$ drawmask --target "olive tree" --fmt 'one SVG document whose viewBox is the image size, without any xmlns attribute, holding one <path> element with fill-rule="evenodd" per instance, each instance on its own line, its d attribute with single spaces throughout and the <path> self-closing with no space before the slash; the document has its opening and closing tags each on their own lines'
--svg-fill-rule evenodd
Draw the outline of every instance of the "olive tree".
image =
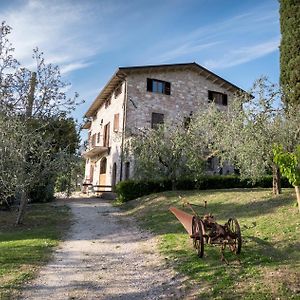
<svg viewBox="0 0 300 300">
<path fill-rule="evenodd" d="M 5 166 L 0 173 L 2 183 L 7 185 L 7 193 L 15 194 L 19 193 L 21 197 L 18 217 L 16 223 L 22 223 L 30 189 L 42 178 L 52 172 L 59 172 L 65 165 L 65 155 L 69 147 L 68 142 L 54 150 L 53 135 L 49 133 L 49 127 L 53 120 L 65 119 L 76 106 L 78 94 L 71 98 L 67 96 L 65 91 L 68 84 L 63 81 L 58 67 L 51 64 L 46 64 L 42 53 L 36 48 L 33 52 L 34 67 L 30 69 L 21 66 L 13 55 L 14 49 L 7 38 L 12 29 L 3 22 L 0 28 L 0 114 L 2 122 L 1 134 L 6 136 L 0 150 L 1 154 L 10 153 L 7 160 L 3 160 Z M 15 179 L 9 183 L 9 176 Z"/>
<path fill-rule="evenodd" d="M 135 178 L 140 179 L 167 179 L 171 180 L 173 189 L 176 189 L 176 182 L 180 179 L 186 177 L 195 178 L 202 173 L 204 165 L 204 158 L 206 151 L 198 145 L 198 149 L 197 153 L 192 152 L 196 149 L 196 145 L 191 140 L 191 135 L 189 129 L 185 127 L 182 121 L 168 121 L 164 124 L 160 125 L 155 128 L 147 128 L 136 130 L 130 137 L 127 146 L 127 154 L 134 157 Z"/>
<path fill-rule="evenodd" d="M 274 194 L 280 193 L 280 174 L 278 166 L 274 161 L 274 154 L 272 148 L 273 143 L 282 143 L 293 148 L 297 143 L 297 136 L 299 132 L 300 113 L 298 109 L 286 108 L 281 105 L 282 92 L 276 85 L 271 83 L 265 78 L 261 78 L 254 83 L 252 90 L 247 93 L 237 94 L 230 103 L 229 107 L 225 110 L 220 110 L 218 106 L 213 104 L 209 106 L 205 112 L 199 112 L 194 121 L 195 126 L 207 135 L 208 142 L 208 146 L 211 152 L 215 151 L 223 164 L 227 160 L 232 164 L 240 171 L 241 177 L 245 177 L 250 178 L 255 181 L 267 173 L 272 172 L 273 176 L 273 190 Z"/>
</svg>

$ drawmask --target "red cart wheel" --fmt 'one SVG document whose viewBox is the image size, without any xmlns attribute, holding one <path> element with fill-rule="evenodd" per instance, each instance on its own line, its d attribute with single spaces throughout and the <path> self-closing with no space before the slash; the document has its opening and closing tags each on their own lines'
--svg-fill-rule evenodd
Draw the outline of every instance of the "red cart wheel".
<svg viewBox="0 0 300 300">
<path fill-rule="evenodd" d="M 192 220 L 192 229 L 193 245 L 197 252 L 197 255 L 201 258 L 203 257 L 204 251 L 203 227 L 203 223 L 199 218 L 194 216 Z"/>
<path fill-rule="evenodd" d="M 238 221 L 234 218 L 230 218 L 228 221 L 229 231 L 230 229 L 231 238 L 233 239 L 234 243 L 231 245 L 230 246 L 231 251 L 235 253 L 235 254 L 239 254 L 241 252 L 242 242 L 240 227 Z"/>
</svg>

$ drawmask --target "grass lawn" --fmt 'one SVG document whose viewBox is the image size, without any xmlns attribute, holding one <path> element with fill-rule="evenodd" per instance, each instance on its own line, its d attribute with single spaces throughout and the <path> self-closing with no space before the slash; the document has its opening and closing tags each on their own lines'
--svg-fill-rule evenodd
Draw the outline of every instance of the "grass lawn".
<svg viewBox="0 0 300 300">
<path fill-rule="evenodd" d="M 14 299 L 17 295 L 20 285 L 30 278 L 33 278 L 38 266 L 42 265 L 50 259 L 52 247 L 57 246 L 63 234 L 70 224 L 69 219 L 69 209 L 65 206 L 56 206 L 50 203 L 45 204 L 33 204 L 29 206 L 25 218 L 24 225 L 16 227 L 14 224 L 16 217 L 16 211 L 6 212 L 0 211 L 0 299 Z"/>
<path fill-rule="evenodd" d="M 168 192 L 147 196 L 121 205 L 128 215 L 133 215 L 137 217 L 143 227 L 148 229 L 160 237 L 160 249 L 165 258 L 166 262 L 190 278 L 191 287 L 201 299 L 300 299 L 300 216 L 297 209 L 294 191 L 286 188 L 281 196 L 273 197 L 269 189 L 234 189 L 232 190 L 216 190 L 181 192 Z M 216 218 L 218 223 L 223 224 L 231 217 L 236 217 L 240 223 L 243 241 L 242 252 L 238 257 L 227 250 L 225 256 L 231 264 L 227 265 L 221 261 L 220 248 L 216 246 L 205 245 L 204 258 L 198 258 L 192 246 L 192 241 L 174 215 L 168 211 L 170 205 L 175 206 L 188 212 L 189 208 L 183 208 L 178 195 L 184 196 L 190 203 L 201 204 L 207 199 L 208 205 L 206 213 L 211 212 Z M 204 208 L 196 208 L 200 215 L 205 213 Z"/>
</svg>

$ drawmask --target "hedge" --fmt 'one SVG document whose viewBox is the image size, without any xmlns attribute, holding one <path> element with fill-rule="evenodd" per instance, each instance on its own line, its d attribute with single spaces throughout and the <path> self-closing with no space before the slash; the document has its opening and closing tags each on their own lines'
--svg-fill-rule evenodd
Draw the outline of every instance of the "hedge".
<svg viewBox="0 0 300 300">
<path fill-rule="evenodd" d="M 262 188 L 271 188 L 273 179 L 271 175 L 265 176 L 259 180 L 254 183 L 249 179 L 242 179 L 238 176 L 230 175 L 215 175 L 211 176 L 204 176 L 197 180 L 183 179 L 176 182 L 176 190 L 190 190 L 197 189 L 201 190 L 212 189 L 220 189 L 243 188 L 261 187 Z M 118 183 L 116 187 L 116 191 L 118 198 L 118 200 L 124 202 L 138 198 L 142 196 L 154 193 L 166 191 L 172 189 L 172 183 L 170 180 L 152 181 L 143 181 L 127 180 Z M 281 183 L 283 188 L 291 186 L 286 178 L 282 178 Z"/>
</svg>

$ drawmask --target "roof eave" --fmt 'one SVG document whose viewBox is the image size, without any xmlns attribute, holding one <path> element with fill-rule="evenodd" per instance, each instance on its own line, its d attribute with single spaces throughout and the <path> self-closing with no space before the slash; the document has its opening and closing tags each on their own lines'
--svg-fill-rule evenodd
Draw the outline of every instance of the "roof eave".
<svg viewBox="0 0 300 300">
<path fill-rule="evenodd" d="M 202 75 L 207 75 L 205 76 L 208 80 L 212 80 L 214 82 L 220 82 L 220 86 L 222 86 L 226 89 L 232 92 L 239 92 L 248 94 L 247 92 L 237 86 L 214 73 L 198 64 L 195 62 L 190 63 L 172 64 L 151 65 L 145 66 L 119 67 L 107 83 L 93 102 L 85 114 L 86 118 L 92 117 L 103 103 L 113 92 L 116 87 L 124 80 L 128 73 L 139 71 L 142 71 L 146 69 L 151 71 L 166 68 L 190 68 L 198 72 Z"/>
<path fill-rule="evenodd" d="M 126 75 L 124 72 L 120 71 L 120 69 L 117 69 L 117 70 L 110 79 L 98 95 L 91 105 L 87 111 L 84 116 L 88 118 L 93 116 L 105 100 L 112 94 L 115 89 L 124 79 Z"/>
</svg>

